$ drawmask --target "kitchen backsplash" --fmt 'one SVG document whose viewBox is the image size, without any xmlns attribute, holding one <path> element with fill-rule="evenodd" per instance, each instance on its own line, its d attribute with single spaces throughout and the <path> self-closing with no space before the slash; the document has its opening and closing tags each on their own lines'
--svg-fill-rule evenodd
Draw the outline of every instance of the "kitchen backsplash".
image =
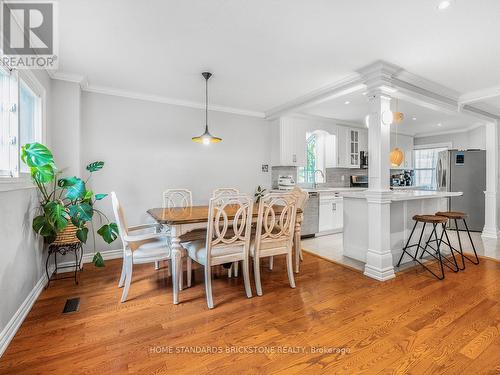
<svg viewBox="0 0 500 375">
<path fill-rule="evenodd" d="M 368 175 L 368 169 L 342 168 L 326 168 L 326 182 L 318 185 L 322 187 L 350 187 L 350 175 Z M 278 179 L 280 175 L 286 176 L 291 175 L 297 183 L 297 167 L 289 166 L 291 167 L 273 166 L 271 170 L 272 186 L 273 188 L 277 188 L 278 184 Z"/>
</svg>

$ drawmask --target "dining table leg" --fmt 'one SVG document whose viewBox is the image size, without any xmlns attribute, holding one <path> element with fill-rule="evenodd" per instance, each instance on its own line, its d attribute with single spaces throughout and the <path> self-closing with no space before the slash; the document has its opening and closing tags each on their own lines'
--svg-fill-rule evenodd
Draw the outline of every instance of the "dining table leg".
<svg viewBox="0 0 500 375">
<path fill-rule="evenodd" d="M 180 234 L 178 230 L 175 226 L 172 226 L 171 231 L 171 247 L 172 255 L 171 253 L 172 269 L 172 275 L 173 297 L 173 304 L 178 304 L 179 302 L 180 279 L 182 276 L 182 262 L 182 251 L 180 243 Z"/>
</svg>

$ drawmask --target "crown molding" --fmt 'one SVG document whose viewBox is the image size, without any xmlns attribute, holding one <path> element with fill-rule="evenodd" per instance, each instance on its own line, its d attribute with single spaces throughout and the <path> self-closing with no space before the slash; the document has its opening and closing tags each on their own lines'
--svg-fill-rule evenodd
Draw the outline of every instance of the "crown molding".
<svg viewBox="0 0 500 375">
<path fill-rule="evenodd" d="M 107 95 L 139 100 L 173 105 L 199 109 L 205 109 L 205 103 L 195 102 L 149 94 L 138 92 L 125 90 L 104 86 L 93 85 L 89 84 L 86 76 L 77 74 L 60 72 L 46 71 L 52 79 L 75 83 L 79 85 L 83 91 Z M 265 113 L 256 111 L 217 105 L 210 105 L 208 110 L 252 117 L 265 118 Z"/>
<path fill-rule="evenodd" d="M 459 100 L 460 105 L 470 104 L 483 101 L 500 96 L 500 85 L 498 86 L 492 87 L 480 90 L 475 91 L 460 95 Z"/>
<path fill-rule="evenodd" d="M 334 98 L 339 97 L 358 91 L 364 90 L 365 86 L 362 82 L 360 75 L 356 73 L 357 74 L 352 74 L 332 84 L 328 85 L 292 100 L 285 103 L 279 106 L 272 108 L 265 112 L 265 119 L 272 120 L 290 113 L 299 111 L 309 106 L 317 104 Z"/>
<path fill-rule="evenodd" d="M 457 134 L 466 133 L 473 130 L 477 129 L 477 128 L 485 126 L 484 124 L 475 124 L 468 127 L 460 129 L 431 132 L 416 133 L 413 138 L 420 138 L 424 137 L 435 136 L 453 134 Z"/>
<path fill-rule="evenodd" d="M 81 90 L 88 92 L 139 100 L 179 106 L 200 109 L 205 109 L 205 103 L 195 102 L 154 95 L 147 94 L 139 92 L 129 91 L 102 86 L 88 85 Z M 265 118 L 265 113 L 260 112 L 211 104 L 209 107 L 209 111 L 214 111 L 240 115 L 259 118 Z"/>
</svg>

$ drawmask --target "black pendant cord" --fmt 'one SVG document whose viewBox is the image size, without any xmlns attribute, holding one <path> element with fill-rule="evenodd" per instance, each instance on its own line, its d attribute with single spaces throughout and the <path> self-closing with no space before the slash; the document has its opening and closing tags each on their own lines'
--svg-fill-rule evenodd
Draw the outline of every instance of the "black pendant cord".
<svg viewBox="0 0 500 375">
<path fill-rule="evenodd" d="M 208 79 L 209 77 L 207 75 L 206 80 L 206 103 L 205 107 L 206 117 L 206 132 L 208 132 Z"/>
</svg>

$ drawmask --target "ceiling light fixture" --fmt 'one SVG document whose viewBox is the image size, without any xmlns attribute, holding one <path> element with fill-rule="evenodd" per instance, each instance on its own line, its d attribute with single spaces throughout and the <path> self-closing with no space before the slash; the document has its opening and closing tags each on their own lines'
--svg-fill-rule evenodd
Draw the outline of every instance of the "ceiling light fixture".
<svg viewBox="0 0 500 375">
<path fill-rule="evenodd" d="M 206 122 L 205 131 L 202 135 L 196 137 L 192 137 L 192 141 L 198 143 L 202 143 L 205 145 L 207 145 L 211 143 L 217 143 L 222 141 L 222 139 L 211 135 L 208 128 L 208 80 L 212 75 L 212 73 L 208 72 L 203 72 L 202 75 L 205 79 L 206 87 L 206 93 L 205 114 L 205 118 Z"/>
<path fill-rule="evenodd" d="M 413 117 L 412 120 L 415 121 L 418 119 L 415 117 Z"/>
<path fill-rule="evenodd" d="M 350 104 L 350 101 L 345 101 L 344 105 L 345 104 L 347 105 Z"/>
<path fill-rule="evenodd" d="M 439 2 L 437 8 L 439 10 L 445 10 L 449 8 L 451 6 L 452 2 L 451 0 L 443 0 Z"/>
<path fill-rule="evenodd" d="M 442 126 L 442 123 L 438 123 L 437 126 L 440 127 Z"/>
</svg>

